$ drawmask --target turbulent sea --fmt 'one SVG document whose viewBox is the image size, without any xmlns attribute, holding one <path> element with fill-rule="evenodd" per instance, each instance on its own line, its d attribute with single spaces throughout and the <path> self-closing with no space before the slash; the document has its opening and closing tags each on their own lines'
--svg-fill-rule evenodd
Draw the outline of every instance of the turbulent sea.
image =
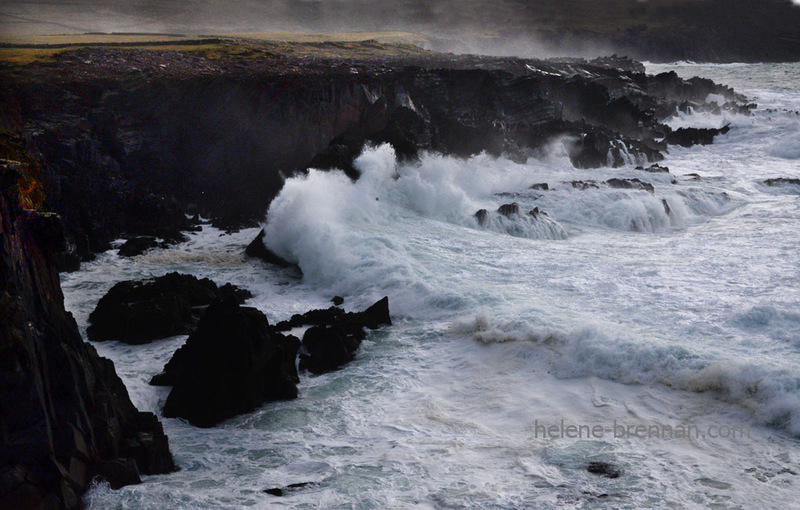
<svg viewBox="0 0 800 510">
<path fill-rule="evenodd" d="M 270 208 L 266 244 L 301 267 L 305 277 L 242 256 L 257 228 L 229 235 L 207 226 L 182 245 L 126 260 L 109 251 L 75 273 L 62 275 L 67 304 L 83 330 L 97 301 L 115 282 L 181 271 L 249 288 L 256 296 L 248 302 L 266 313 L 272 324 L 312 308 L 327 307 L 333 295 L 344 295 L 346 309 L 359 310 L 388 294 L 395 326 L 370 334 L 354 362 L 337 372 L 320 376 L 301 375 L 299 400 L 269 404 L 210 429 L 197 429 L 178 419 L 162 419 L 180 471 L 116 491 L 97 484 L 85 498 L 91 508 L 557 508 L 791 508 L 800 493 L 800 185 L 766 186 L 765 178 L 800 178 L 800 64 L 648 65 L 648 73 L 674 70 L 683 77 L 704 76 L 733 87 L 760 105 L 753 116 L 681 114 L 668 121 L 672 126 L 717 127 L 730 123 L 732 130 L 709 147 L 672 148 L 663 163 L 672 174 L 640 172 L 635 162 L 617 169 L 573 169 L 559 142 L 524 164 L 483 156 L 462 160 L 430 153 L 414 164 L 397 164 L 390 146 L 370 148 L 356 162 L 362 176 L 355 184 L 338 172 L 315 172 L 289 180 Z M 96 344 L 99 352 L 113 360 L 137 407 L 159 413 L 169 389 L 148 386 L 186 336 L 134 347 L 114 342 Z M 607 188 L 576 189 L 570 182 L 616 178 L 636 178 L 652 184 L 655 191 Z M 509 201 L 547 212 L 547 216 L 507 218 L 492 212 Z M 609 463 L 621 472 L 614 479 L 587 471 L 590 463 Z M 314 482 L 277 498 L 263 489 Z M 482 227 L 473 214 L 482 207 L 491 212 Z M 548 183 L 549 190 L 530 189 L 536 183 Z"/>
</svg>

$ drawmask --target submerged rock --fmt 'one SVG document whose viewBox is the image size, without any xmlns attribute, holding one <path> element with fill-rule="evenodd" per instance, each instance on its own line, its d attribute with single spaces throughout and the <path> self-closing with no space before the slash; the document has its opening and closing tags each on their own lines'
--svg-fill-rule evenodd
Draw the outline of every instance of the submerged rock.
<svg viewBox="0 0 800 510">
<path fill-rule="evenodd" d="M 309 371 L 316 374 L 326 373 L 337 369 L 355 358 L 355 353 L 366 336 L 365 329 L 377 329 L 383 325 L 392 325 L 389 313 L 388 297 L 384 297 L 366 310 L 359 313 L 345 313 L 330 323 L 313 326 L 306 331 L 303 340 L 303 351 L 300 355 L 300 369 Z"/>
<path fill-rule="evenodd" d="M 549 190 L 549 185 L 546 183 L 539 183 L 531 185 L 529 189 L 536 190 Z"/>
<path fill-rule="evenodd" d="M 595 181 L 572 181 L 571 184 L 573 188 L 582 190 L 591 189 L 599 189 L 600 185 Z"/>
<path fill-rule="evenodd" d="M 669 167 L 664 166 L 657 164 L 653 164 L 648 167 L 638 166 L 637 165 L 636 170 L 644 171 L 652 173 L 669 173 L 670 171 Z"/>
<path fill-rule="evenodd" d="M 780 177 L 782 178 L 773 178 L 767 179 L 763 181 L 765 185 L 769 186 L 773 186 L 792 185 L 800 186 L 800 179 L 792 178 L 786 178 Z"/>
<path fill-rule="evenodd" d="M 620 477 L 622 473 L 621 468 L 610 463 L 598 461 L 593 461 L 588 464 L 586 469 L 590 473 L 612 479 Z"/>
<path fill-rule="evenodd" d="M 654 193 L 654 188 L 652 184 L 640 180 L 636 178 L 632 179 L 628 179 L 612 178 L 605 182 L 612 188 L 623 189 L 639 189 Z"/>
<path fill-rule="evenodd" d="M 243 307 L 231 298 L 211 304 L 195 330 L 165 366 L 163 373 L 153 378 L 151 385 L 173 385 L 163 410 L 165 417 L 181 417 L 198 427 L 209 427 L 238 414 L 249 412 L 265 402 L 297 398 L 298 379 L 295 362 L 300 343 L 296 337 L 282 335 L 272 331 L 265 315 L 255 308 Z"/>
<path fill-rule="evenodd" d="M 201 308 L 220 298 L 231 297 L 241 302 L 252 296 L 249 292 L 227 284 L 219 287 L 212 281 L 174 272 L 155 279 L 136 281 L 124 281 L 116 284 L 100 301 L 89 317 L 90 326 L 87 330 L 87 336 L 93 341 L 117 340 L 131 344 L 145 344 L 157 339 L 191 332 L 202 312 Z"/>
<path fill-rule="evenodd" d="M 287 492 L 292 492 L 315 484 L 312 482 L 303 482 L 297 483 L 290 484 L 285 487 L 279 487 L 267 489 L 263 491 L 264 493 L 279 497 L 286 495 Z"/>
<path fill-rule="evenodd" d="M 265 231 L 262 229 L 253 241 L 246 247 L 245 254 L 248 256 L 261 259 L 268 263 L 276 265 L 280 267 L 298 267 L 297 265 L 285 260 L 266 247 L 263 240 Z"/>
</svg>

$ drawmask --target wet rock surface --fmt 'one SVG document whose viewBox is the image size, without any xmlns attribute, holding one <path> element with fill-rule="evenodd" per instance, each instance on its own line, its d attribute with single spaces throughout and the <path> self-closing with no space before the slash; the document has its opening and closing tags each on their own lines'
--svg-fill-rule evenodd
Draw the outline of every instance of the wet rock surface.
<svg viewBox="0 0 800 510">
<path fill-rule="evenodd" d="M 694 145 L 709 145 L 713 143 L 715 137 L 721 134 L 726 134 L 730 129 L 729 125 L 719 129 L 701 128 L 679 128 L 668 135 L 665 140 L 668 144 L 675 145 L 679 145 L 685 147 L 690 147 Z"/>
<path fill-rule="evenodd" d="M 363 312 L 334 314 L 335 318 L 322 324 L 313 326 L 306 331 L 303 337 L 299 366 L 301 370 L 307 370 L 316 374 L 330 372 L 353 360 L 361 343 L 366 337 L 366 329 L 377 329 L 382 326 L 392 324 L 389 314 L 388 298 L 384 297 Z"/>
<path fill-rule="evenodd" d="M 181 417 L 198 427 L 209 427 L 238 414 L 249 412 L 265 402 L 297 398 L 298 379 L 295 362 L 300 342 L 296 337 L 283 335 L 272 331 L 265 315 L 254 308 L 244 307 L 231 298 L 211 304 L 194 332 L 166 365 L 162 374 L 153 378 L 151 384 L 173 386 L 164 406 L 164 415 L 168 417 Z"/>
<path fill-rule="evenodd" d="M 250 257 L 258 258 L 270 264 L 285 268 L 290 267 L 294 267 L 299 269 L 297 265 L 285 260 L 267 248 L 264 242 L 264 230 L 262 229 L 253 241 L 246 247 L 245 254 Z"/>
<path fill-rule="evenodd" d="M 0 353 L 0 429 L 0 508 L 80 508 L 82 495 L 95 477 L 107 479 L 113 488 L 140 482 L 140 475 L 170 472 L 175 469 L 167 438 L 158 419 L 153 414 L 137 411 L 110 360 L 100 357 L 92 346 L 83 341 L 73 318 L 64 308 L 55 256 L 64 246 L 63 229 L 57 216 L 23 211 L 20 206 L 15 174 L 0 165 Z"/>
<path fill-rule="evenodd" d="M 598 461 L 592 461 L 594 462 L 589 462 L 586 468 L 589 473 L 613 479 L 618 478 L 622 475 L 622 470 L 617 466 L 610 463 Z"/>
<path fill-rule="evenodd" d="M 160 338 L 189 333 L 193 330 L 205 306 L 218 299 L 230 297 L 241 303 L 252 295 L 248 292 L 228 284 L 218 287 L 213 281 L 176 273 L 170 273 L 154 279 L 137 281 L 126 281 L 118 283 L 103 297 L 89 317 L 88 338 L 93 341 L 117 340 L 128 344 L 144 344 Z"/>
<path fill-rule="evenodd" d="M 279 192 L 285 176 L 313 167 L 342 169 L 355 179 L 352 161 L 366 144 L 391 143 L 401 159 L 414 158 L 423 149 L 461 157 L 485 152 L 521 160 L 556 140 L 568 140 L 568 153 L 574 165 L 581 168 L 661 161 L 668 143 L 706 143 L 710 132 L 673 131 L 662 122 L 683 103 L 702 105 L 711 93 L 731 107 L 746 105 L 746 100 L 729 88 L 701 79 L 683 80 L 674 73 L 647 76 L 641 64 L 624 58 L 534 60 L 530 59 L 443 54 L 420 51 L 393 53 L 371 42 L 352 46 L 361 51 L 344 65 L 334 58 L 306 59 L 289 44 L 281 54 L 266 46 L 250 48 L 251 57 L 210 59 L 186 52 L 116 48 L 83 48 L 59 54 L 52 63 L 0 68 L 4 89 L 0 123 L 19 133 L 42 164 L 41 178 L 49 205 L 62 216 L 70 242 L 79 256 L 106 250 L 121 234 L 171 239 L 193 224 L 184 214 L 189 208 L 228 230 L 262 221 L 271 198 Z"/>
</svg>

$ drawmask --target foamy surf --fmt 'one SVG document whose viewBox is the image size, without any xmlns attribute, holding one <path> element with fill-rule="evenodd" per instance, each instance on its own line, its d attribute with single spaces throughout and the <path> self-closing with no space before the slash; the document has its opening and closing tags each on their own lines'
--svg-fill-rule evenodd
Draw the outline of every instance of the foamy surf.
<svg viewBox="0 0 800 510">
<path fill-rule="evenodd" d="M 705 73 L 758 100 L 754 117 L 683 115 L 673 125 L 718 127 L 731 122 L 732 130 L 709 147 L 671 148 L 664 163 L 671 173 L 644 172 L 633 165 L 582 171 L 571 167 L 559 141 L 525 164 L 481 155 L 465 160 L 427 153 L 416 163 L 398 163 L 390 146 L 370 147 L 355 163 L 362 175 L 355 183 L 339 172 L 315 172 L 289 180 L 270 210 L 265 226 L 269 248 L 302 266 L 303 276 L 240 256 L 257 228 L 229 236 L 207 226 L 183 245 L 126 260 L 108 252 L 76 274 L 63 275 L 67 303 L 81 326 L 101 295 L 113 284 L 110 274 L 134 279 L 178 270 L 245 287 L 256 295 L 249 303 L 264 311 L 273 323 L 310 308 L 328 307 L 332 295 L 344 295 L 346 308 L 357 309 L 389 294 L 395 326 L 367 339 L 354 362 L 340 372 L 301 379 L 299 400 L 272 404 L 211 429 L 198 430 L 178 420 L 163 420 L 182 471 L 117 491 L 98 485 L 87 498 L 90 508 L 307 507 L 388 508 L 623 508 L 792 507 L 799 487 L 800 355 L 796 333 L 800 303 L 800 245 L 795 230 L 800 214 L 794 185 L 764 185 L 767 178 L 800 178 L 800 171 L 791 159 L 792 135 L 800 126 L 798 92 L 784 87 L 787 66 L 674 66 L 681 73 Z M 145 384 L 184 339 L 179 337 L 136 348 L 110 342 L 98 346 L 116 365 L 138 407 L 159 412 L 166 394 Z M 606 435 L 576 438 L 543 434 L 542 427 L 569 425 L 608 428 Z M 686 427 L 690 434 L 675 438 L 614 434 L 618 425 L 661 433 Z M 281 500 L 263 493 L 263 489 L 309 482 Z M 521 214 L 504 215 L 497 210 L 514 202 Z M 619 477 L 604 476 L 596 465 L 617 468 Z M 529 212 L 536 208 L 550 221 L 539 224 Z M 635 182 L 630 189 L 611 186 L 613 179 Z M 484 208 L 489 221 L 481 225 L 474 213 Z"/>
</svg>

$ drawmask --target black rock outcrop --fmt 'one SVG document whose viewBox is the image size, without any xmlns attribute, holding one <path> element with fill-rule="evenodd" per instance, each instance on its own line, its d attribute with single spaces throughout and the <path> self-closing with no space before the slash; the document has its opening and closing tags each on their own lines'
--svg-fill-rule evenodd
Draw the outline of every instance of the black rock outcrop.
<svg viewBox="0 0 800 510">
<path fill-rule="evenodd" d="M 276 265 L 280 267 L 293 267 L 297 268 L 298 266 L 285 260 L 266 247 L 264 243 L 264 230 L 262 229 L 253 241 L 246 247 L 245 254 L 250 257 L 258 258 L 270 264 Z"/>
<path fill-rule="evenodd" d="M 162 245 L 156 238 L 148 236 L 141 236 L 129 239 L 119 248 L 118 255 L 125 257 L 131 257 L 143 254 L 147 250 L 158 247 Z"/>
<path fill-rule="evenodd" d="M 717 129 L 707 128 L 680 128 L 674 131 L 664 139 L 668 144 L 689 147 L 696 145 L 709 145 L 713 143 L 715 137 L 721 134 L 725 134 L 731 129 L 727 125 L 722 128 Z"/>
<path fill-rule="evenodd" d="M 800 186 L 800 179 L 794 178 L 787 178 L 781 177 L 779 178 L 770 178 L 763 181 L 765 185 L 769 186 L 773 186 L 792 185 Z"/>
<path fill-rule="evenodd" d="M 234 300 L 228 299 L 211 304 L 194 332 L 166 365 L 163 373 L 153 378 L 151 384 L 173 386 L 164 406 L 164 415 L 168 417 L 181 417 L 198 427 L 209 427 L 238 414 L 249 412 L 265 402 L 297 398 L 298 379 L 295 361 L 300 342 L 294 336 L 285 336 L 272 331 L 265 315 L 256 309 L 241 306 Z"/>
<path fill-rule="evenodd" d="M 160 338 L 191 333 L 205 306 L 218 299 L 232 297 L 241 303 L 252 295 L 248 292 L 228 284 L 218 287 L 213 281 L 173 272 L 154 279 L 137 281 L 125 281 L 115 284 L 100 301 L 89 317 L 88 338 L 93 341 L 117 340 L 131 344 L 144 344 Z"/>
<path fill-rule="evenodd" d="M 280 191 L 285 177 L 312 167 L 340 168 L 357 178 L 352 162 L 367 144 L 391 143 L 401 160 L 427 150 L 464 157 L 484 152 L 523 160 L 557 140 L 567 140 L 570 159 L 579 168 L 660 161 L 668 143 L 705 143 L 710 133 L 673 132 L 663 121 L 683 103 L 704 104 L 710 93 L 723 98 L 730 109 L 746 100 L 727 87 L 702 79 L 683 80 L 674 73 L 647 76 L 642 65 L 623 58 L 541 60 L 397 51 L 365 43 L 361 54 L 343 66 L 328 58 L 302 58 L 265 49 L 248 58 L 207 59 L 196 53 L 116 48 L 86 48 L 60 53 L 52 62 L 0 69 L 3 85 L 0 125 L 17 131 L 41 164 L 41 182 L 49 205 L 61 215 L 77 255 L 104 250 L 120 235 L 171 238 L 192 225 L 184 213 L 190 210 L 234 228 L 262 220 L 271 199 Z M 237 43 L 223 40 L 225 48 Z"/>
<path fill-rule="evenodd" d="M 0 165 L 0 431 L 0 508 L 81 508 L 80 498 L 94 477 L 106 478 L 114 488 L 140 481 L 139 475 L 171 472 L 175 468 L 161 424 L 153 414 L 137 411 L 110 360 L 100 357 L 92 346 L 83 341 L 73 318 L 64 308 L 55 257 L 64 247 L 64 229 L 58 216 L 24 211 L 20 208 L 15 173 Z"/>
<path fill-rule="evenodd" d="M 377 329 L 383 325 L 391 325 L 391 319 L 389 314 L 388 297 L 384 297 L 366 310 L 358 313 L 345 313 L 337 314 L 333 320 L 327 323 L 313 326 L 306 331 L 303 337 L 303 349 L 300 355 L 300 370 L 304 369 L 316 374 L 330 372 L 353 360 L 357 350 L 366 336 L 366 329 Z"/>
</svg>

